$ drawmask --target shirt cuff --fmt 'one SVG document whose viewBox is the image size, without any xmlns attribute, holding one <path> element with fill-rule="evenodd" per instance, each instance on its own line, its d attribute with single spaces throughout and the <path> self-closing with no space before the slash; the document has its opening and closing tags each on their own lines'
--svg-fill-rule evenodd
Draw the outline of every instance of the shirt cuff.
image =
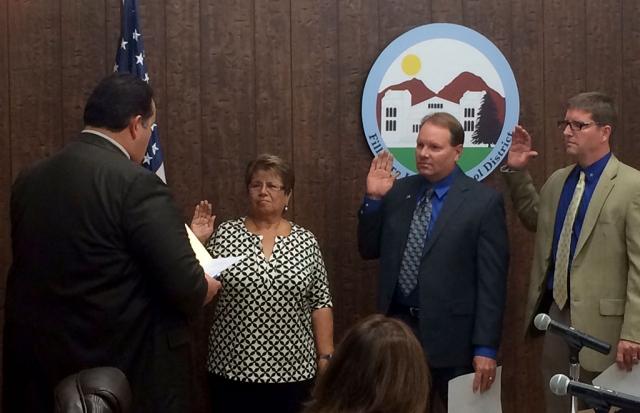
<svg viewBox="0 0 640 413">
<path fill-rule="evenodd" d="M 480 356 L 490 358 L 495 360 L 497 357 L 497 349 L 492 348 L 490 347 L 480 346 L 476 346 L 474 353 L 474 356 Z"/>
<path fill-rule="evenodd" d="M 503 165 L 499 168 L 500 172 L 510 174 L 518 172 L 518 170 L 510 168 L 507 164 Z"/>
<path fill-rule="evenodd" d="M 373 212 L 377 211 L 380 208 L 382 200 L 376 200 L 369 198 L 365 196 L 360 212 L 362 214 Z"/>
</svg>

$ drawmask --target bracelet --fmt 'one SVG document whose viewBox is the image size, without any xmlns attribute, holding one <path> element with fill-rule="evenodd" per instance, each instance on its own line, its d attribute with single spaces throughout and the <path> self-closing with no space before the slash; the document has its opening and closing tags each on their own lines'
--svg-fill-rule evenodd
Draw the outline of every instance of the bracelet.
<svg viewBox="0 0 640 413">
<path fill-rule="evenodd" d="M 318 360 L 322 360 L 323 359 L 328 360 L 332 357 L 332 353 L 328 353 L 330 354 L 319 354 L 318 356 Z"/>
</svg>

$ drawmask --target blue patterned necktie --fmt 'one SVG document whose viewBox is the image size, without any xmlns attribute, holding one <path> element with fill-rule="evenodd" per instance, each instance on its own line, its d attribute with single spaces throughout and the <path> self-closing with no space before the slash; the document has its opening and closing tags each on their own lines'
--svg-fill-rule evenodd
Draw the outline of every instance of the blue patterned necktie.
<svg viewBox="0 0 640 413">
<path fill-rule="evenodd" d="M 400 288 L 403 294 L 407 296 L 414 290 L 417 284 L 420 264 L 431 218 L 432 208 L 431 197 L 434 191 L 433 187 L 429 186 L 424 196 L 415 208 L 410 226 L 409 233 L 403 256 L 398 280 Z"/>
</svg>

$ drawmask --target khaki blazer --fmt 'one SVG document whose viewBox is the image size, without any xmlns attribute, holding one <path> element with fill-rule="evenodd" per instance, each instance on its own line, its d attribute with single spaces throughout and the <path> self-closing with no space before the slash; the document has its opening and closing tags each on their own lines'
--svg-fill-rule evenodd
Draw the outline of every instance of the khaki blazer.
<svg viewBox="0 0 640 413">
<path fill-rule="evenodd" d="M 640 171 L 621 163 L 615 156 L 611 156 L 589 203 L 570 270 L 570 297 L 571 323 L 574 328 L 612 344 L 612 351 L 607 357 L 589 349 L 583 349 L 580 354 L 580 365 L 588 371 L 601 372 L 615 362 L 617 343 L 622 339 L 640 342 Z M 525 227 L 536 232 L 534 255 L 525 318 L 525 332 L 529 331 L 545 291 L 550 266 L 552 262 L 552 245 L 557 207 L 565 181 L 576 164 L 556 171 L 547 181 L 538 196 L 528 171 L 503 172 L 516 210 Z"/>
</svg>

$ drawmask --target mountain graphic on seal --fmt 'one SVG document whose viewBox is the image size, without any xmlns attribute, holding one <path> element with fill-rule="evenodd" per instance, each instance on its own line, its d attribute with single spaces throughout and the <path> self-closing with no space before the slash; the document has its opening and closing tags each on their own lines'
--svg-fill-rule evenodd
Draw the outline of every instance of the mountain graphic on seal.
<svg viewBox="0 0 640 413">
<path fill-rule="evenodd" d="M 486 91 L 491 97 L 495 103 L 497 111 L 498 118 L 502 124 L 505 118 L 505 100 L 503 96 L 488 86 L 482 78 L 470 72 L 465 71 L 456 76 L 450 83 L 445 86 L 437 93 L 433 92 L 420 80 L 416 78 L 389 86 L 377 94 L 376 113 L 379 130 L 381 123 L 381 105 L 382 99 L 387 91 L 392 90 L 407 90 L 411 95 L 411 105 L 414 106 L 433 97 L 438 97 L 457 104 L 466 91 L 477 92 Z"/>
</svg>

